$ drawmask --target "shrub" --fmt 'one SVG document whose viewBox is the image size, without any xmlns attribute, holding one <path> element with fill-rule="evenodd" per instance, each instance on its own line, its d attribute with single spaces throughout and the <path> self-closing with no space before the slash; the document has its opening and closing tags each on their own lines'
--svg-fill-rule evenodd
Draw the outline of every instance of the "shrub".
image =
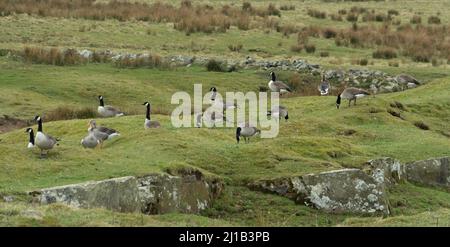
<svg viewBox="0 0 450 247">
<path fill-rule="evenodd" d="M 413 24 L 421 24 L 422 21 L 421 16 L 415 15 L 411 18 L 410 23 Z"/>
<path fill-rule="evenodd" d="M 156 68 L 165 66 L 165 65 L 162 61 L 161 57 L 158 55 L 150 55 L 146 56 L 128 57 L 128 56 L 115 60 L 114 63 L 115 66 L 121 68 L 142 68 L 140 67 L 149 68 Z"/>
<path fill-rule="evenodd" d="M 382 59 L 389 59 L 396 58 L 397 56 L 397 51 L 396 53 L 395 49 L 389 48 L 380 48 L 375 51 L 374 50 L 373 55 L 372 53 L 373 58 Z"/>
<path fill-rule="evenodd" d="M 291 46 L 290 50 L 293 52 L 297 52 L 297 53 L 301 52 L 304 48 L 305 47 L 301 44 L 298 44 Z"/>
<path fill-rule="evenodd" d="M 228 45 L 228 49 L 233 52 L 240 52 L 243 46 L 242 44 L 233 45 L 229 44 L 231 45 Z"/>
<path fill-rule="evenodd" d="M 80 64 L 86 62 L 86 59 L 80 56 L 76 50 L 72 49 L 60 50 L 56 48 L 52 48 L 48 49 L 35 47 L 25 47 L 21 54 L 25 62 L 44 64 L 48 64 L 61 66 L 68 65 L 75 65 Z"/>
<path fill-rule="evenodd" d="M 282 5 L 281 7 L 280 5 L 280 10 L 288 11 L 289 10 L 295 10 L 295 6 L 293 5 Z"/>
<path fill-rule="evenodd" d="M 346 20 L 349 22 L 357 22 L 358 20 L 358 15 L 351 13 L 347 15 Z"/>
<path fill-rule="evenodd" d="M 441 24 L 441 21 L 439 17 L 435 16 L 430 16 L 428 19 L 428 24 Z"/>
<path fill-rule="evenodd" d="M 368 65 L 368 59 L 364 58 L 359 60 L 359 65 L 364 66 Z"/>
<path fill-rule="evenodd" d="M 323 51 L 321 52 L 320 53 L 320 57 L 329 57 L 329 52 Z"/>
<path fill-rule="evenodd" d="M 336 21 L 343 21 L 343 19 L 341 15 L 336 14 L 332 13 L 334 14 L 330 14 L 330 16 L 331 20 Z"/>
<path fill-rule="evenodd" d="M 389 14 L 387 15 L 392 15 L 390 16 L 395 15 L 395 16 L 399 15 L 399 12 L 398 11 L 393 9 L 389 9 L 387 13 Z"/>
<path fill-rule="evenodd" d="M 308 15 L 312 17 L 321 19 L 325 19 L 327 15 L 326 12 L 323 12 L 318 10 L 312 9 L 308 9 L 307 12 Z"/>
<path fill-rule="evenodd" d="M 389 61 L 388 65 L 392 67 L 399 67 L 399 62 L 397 61 Z"/>
<path fill-rule="evenodd" d="M 345 9 L 340 9 L 339 11 L 338 9 L 338 14 L 341 15 L 346 15 L 347 14 L 347 10 Z"/>
<path fill-rule="evenodd" d="M 308 53 L 314 53 L 316 49 L 316 48 L 314 44 L 309 44 L 305 45 L 305 51 Z"/>
<path fill-rule="evenodd" d="M 73 108 L 66 106 L 61 106 L 48 112 L 45 117 L 46 121 L 68 120 L 73 119 L 82 119 L 95 118 L 96 116 L 96 111 L 93 109 L 88 107 L 80 108 Z"/>
<path fill-rule="evenodd" d="M 215 59 L 211 59 L 206 63 L 206 67 L 207 71 L 222 72 L 226 71 L 225 70 L 223 67 L 221 62 L 215 60 Z"/>
<path fill-rule="evenodd" d="M 334 29 L 330 28 L 325 28 L 327 29 L 323 30 L 323 37 L 327 39 L 336 37 L 337 33 L 338 32 Z"/>
</svg>

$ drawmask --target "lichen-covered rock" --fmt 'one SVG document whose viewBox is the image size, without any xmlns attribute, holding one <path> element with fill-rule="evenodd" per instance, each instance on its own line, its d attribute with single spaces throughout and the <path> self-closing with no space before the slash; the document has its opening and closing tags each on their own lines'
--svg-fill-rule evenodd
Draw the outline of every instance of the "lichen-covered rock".
<svg viewBox="0 0 450 247">
<path fill-rule="evenodd" d="M 250 184 L 250 188 L 274 193 L 285 196 L 298 202 L 328 212 L 343 213 L 381 214 L 385 215 L 389 214 L 388 203 L 383 185 L 379 184 L 375 179 L 358 169 L 345 169 L 296 177 L 282 178 L 272 180 L 260 181 Z"/>
<path fill-rule="evenodd" d="M 382 157 L 384 158 L 374 159 L 367 162 L 364 167 L 364 171 L 371 176 L 380 184 L 384 186 L 390 187 L 402 181 L 406 180 L 406 174 L 404 165 L 397 160 L 389 157 Z"/>
<path fill-rule="evenodd" d="M 406 176 L 408 181 L 422 185 L 442 187 L 450 191 L 450 165 L 449 163 L 450 157 L 443 157 L 441 158 L 436 158 L 409 163 L 405 165 Z"/>
<path fill-rule="evenodd" d="M 29 193 L 34 196 L 35 200 L 43 204 L 57 203 L 61 203 L 76 207 L 85 208 L 93 208 L 100 207 L 115 211 L 126 212 L 140 212 L 148 214 L 158 214 L 174 212 L 191 213 L 197 213 L 212 205 L 213 200 L 220 194 L 223 188 L 223 183 L 217 179 L 212 179 L 206 178 L 199 172 L 177 176 L 156 173 L 140 177 L 133 177 L 131 176 L 62 186 L 38 190 Z"/>
</svg>

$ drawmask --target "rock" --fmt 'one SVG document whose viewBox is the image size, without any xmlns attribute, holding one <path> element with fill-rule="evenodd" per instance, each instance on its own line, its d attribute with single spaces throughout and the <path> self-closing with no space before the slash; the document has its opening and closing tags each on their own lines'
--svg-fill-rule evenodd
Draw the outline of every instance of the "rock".
<svg viewBox="0 0 450 247">
<path fill-rule="evenodd" d="M 14 197 L 12 196 L 3 196 L 3 201 L 6 202 L 13 202 L 14 201 Z"/>
<path fill-rule="evenodd" d="M 389 157 L 383 157 L 385 158 L 374 159 L 367 162 L 364 167 L 364 171 L 369 175 L 373 177 L 378 183 L 384 186 L 391 187 L 396 184 L 402 181 L 406 181 L 406 174 L 404 165 L 397 160 Z"/>
<path fill-rule="evenodd" d="M 443 157 L 441 158 L 436 158 L 409 163 L 405 165 L 406 176 L 408 181 L 422 185 L 442 187 L 448 190 L 450 189 L 450 165 L 449 163 L 450 157 Z"/>
<path fill-rule="evenodd" d="M 83 51 L 79 51 L 80 56 L 81 56 L 86 59 L 88 59 L 92 57 L 93 53 L 92 51 L 86 50 L 81 50 Z"/>
<path fill-rule="evenodd" d="M 411 82 L 407 83 L 407 88 L 410 89 L 417 87 L 418 86 L 414 83 L 409 83 Z"/>
<path fill-rule="evenodd" d="M 250 188 L 278 194 L 294 200 L 299 203 L 314 207 L 327 212 L 337 213 L 380 214 L 385 215 L 389 214 L 388 203 L 384 187 L 373 178 L 362 171 L 358 169 L 344 169 L 334 171 L 289 178 L 282 178 L 274 180 L 259 181 L 249 185 Z"/>
<path fill-rule="evenodd" d="M 216 179 L 205 178 L 200 172 L 192 172 L 178 176 L 173 176 L 166 174 L 151 174 L 141 177 L 134 177 L 130 176 L 90 182 L 62 186 L 44 189 L 38 191 L 30 192 L 34 197 L 36 201 L 42 204 L 61 203 L 80 208 L 94 208 L 98 207 L 121 212 L 140 212 L 148 214 L 158 214 L 174 212 L 189 213 L 198 213 L 211 205 L 212 201 L 221 193 L 223 187 L 223 183 Z"/>
</svg>

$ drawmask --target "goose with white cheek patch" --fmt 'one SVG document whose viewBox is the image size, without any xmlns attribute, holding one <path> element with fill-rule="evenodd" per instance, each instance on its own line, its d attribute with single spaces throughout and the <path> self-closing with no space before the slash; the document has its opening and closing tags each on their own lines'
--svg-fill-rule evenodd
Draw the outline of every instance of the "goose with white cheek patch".
<svg viewBox="0 0 450 247">
<path fill-rule="evenodd" d="M 269 89 L 273 92 L 279 92 L 280 94 L 284 94 L 288 92 L 292 92 L 291 88 L 283 82 L 282 81 L 278 81 L 277 82 L 275 73 L 273 71 L 270 73 L 271 79 L 268 84 Z"/>
<path fill-rule="evenodd" d="M 202 120 L 209 125 L 209 126 L 214 127 L 219 124 L 223 124 L 227 121 L 225 116 L 222 114 L 214 111 L 210 112 L 206 111 L 202 114 L 202 113 L 197 114 L 196 117 L 196 124 L 195 124 L 197 128 L 201 128 L 202 126 Z"/>
<path fill-rule="evenodd" d="M 351 87 L 347 88 L 342 92 L 342 93 L 337 96 L 336 105 L 337 109 L 339 109 L 341 103 L 341 99 L 348 99 L 349 101 L 349 108 L 352 100 L 354 101 L 354 105 L 356 105 L 356 99 L 359 98 L 369 95 L 371 94 L 367 91 L 362 89 Z"/>
<path fill-rule="evenodd" d="M 103 146 L 103 142 L 117 136 L 121 136 L 120 135 L 115 129 L 108 128 L 103 126 L 97 126 L 95 120 L 91 120 L 89 123 L 89 131 L 92 131 L 95 138 L 99 140 L 100 144 L 100 148 L 104 147 Z"/>
<path fill-rule="evenodd" d="M 123 112 L 112 106 L 104 104 L 104 99 L 102 95 L 98 96 L 100 104 L 99 104 L 98 108 L 98 112 L 100 116 L 105 117 L 116 117 L 123 116 L 124 114 Z"/>
<path fill-rule="evenodd" d="M 289 118 L 288 111 L 287 107 L 280 105 L 278 106 L 280 107 L 273 107 L 270 112 L 269 110 L 267 114 L 269 116 L 276 117 L 274 118 L 279 119 L 283 118 L 287 121 Z"/>
<path fill-rule="evenodd" d="M 217 91 L 216 87 L 211 87 L 210 92 L 211 90 L 211 101 L 215 102 L 211 105 L 214 107 L 222 107 L 223 111 L 225 111 L 228 109 L 235 109 L 237 108 L 237 104 L 236 103 L 232 103 L 226 102 L 216 101 L 217 95 Z M 219 104 L 222 103 L 222 105 Z"/>
<path fill-rule="evenodd" d="M 30 149 L 35 147 L 35 141 L 34 132 L 32 128 L 27 128 L 25 132 L 29 133 L 29 142 L 27 146 L 27 148 L 29 148 Z"/>
<path fill-rule="evenodd" d="M 160 123 L 157 121 L 151 120 L 151 115 L 150 117 L 151 111 L 151 106 L 149 102 L 144 102 L 146 103 L 142 104 L 146 106 L 146 118 L 144 123 L 144 127 L 145 129 L 152 128 L 157 128 L 161 127 Z"/>
<path fill-rule="evenodd" d="M 49 151 L 50 150 L 55 146 L 53 145 L 58 145 L 58 139 L 55 138 L 49 135 L 44 133 L 43 130 L 42 118 L 40 116 L 36 116 L 34 120 L 38 122 L 38 128 L 37 133 L 35 139 L 35 144 L 40 150 L 41 158 L 44 156 L 42 151 L 47 151 L 46 154 L 47 156 Z"/>
<path fill-rule="evenodd" d="M 236 132 L 236 138 L 238 145 L 240 141 L 240 137 L 243 137 L 245 142 L 248 143 L 249 143 L 250 139 L 250 137 L 252 137 L 259 133 L 260 135 L 261 131 L 255 127 L 251 127 L 246 124 L 246 126 L 241 127 L 237 127 Z"/>
</svg>

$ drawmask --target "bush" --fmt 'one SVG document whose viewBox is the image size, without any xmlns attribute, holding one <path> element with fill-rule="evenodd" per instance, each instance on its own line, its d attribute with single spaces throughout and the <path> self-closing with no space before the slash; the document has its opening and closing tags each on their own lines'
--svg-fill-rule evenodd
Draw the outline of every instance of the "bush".
<svg viewBox="0 0 450 247">
<path fill-rule="evenodd" d="M 375 51 L 374 50 L 373 55 L 372 53 L 373 58 L 382 59 L 389 59 L 396 58 L 397 56 L 397 51 L 391 48 L 380 48 Z"/>
<path fill-rule="evenodd" d="M 421 24 L 422 21 L 421 16 L 415 15 L 411 18 L 410 23 L 413 24 Z"/>
<path fill-rule="evenodd" d="M 393 9 L 389 9 L 387 13 L 389 14 L 387 15 L 392 15 L 390 16 L 395 15 L 395 16 L 399 15 L 399 12 L 398 11 Z"/>
<path fill-rule="evenodd" d="M 82 119 L 95 118 L 96 116 L 96 111 L 93 109 L 88 107 L 80 108 L 73 108 L 66 106 L 61 106 L 54 109 L 47 113 L 45 117 L 46 121 L 68 120 L 73 119 Z"/>
<path fill-rule="evenodd" d="M 359 65 L 364 66 L 368 65 L 368 59 L 364 58 L 359 60 Z"/>
<path fill-rule="evenodd" d="M 441 21 L 439 17 L 435 16 L 430 16 L 428 19 L 428 24 L 441 24 Z"/>
<path fill-rule="evenodd" d="M 323 37 L 327 39 L 336 37 L 337 33 L 338 32 L 334 29 L 330 28 L 325 28 L 327 29 L 323 30 Z"/>
<path fill-rule="evenodd" d="M 327 15 L 326 12 L 323 12 L 318 10 L 312 9 L 308 9 L 307 12 L 308 15 L 312 17 L 321 19 L 325 19 Z"/>
<path fill-rule="evenodd" d="M 132 57 L 125 57 L 115 60 L 114 64 L 116 67 L 123 68 L 139 68 L 143 67 L 146 68 L 156 68 L 165 66 L 165 65 L 162 61 L 161 57 L 158 55 L 150 55 L 146 56 L 139 56 L 134 58 Z"/>
<path fill-rule="evenodd" d="M 222 72 L 226 71 L 225 70 L 222 65 L 221 62 L 217 61 L 214 59 L 210 59 L 206 64 L 207 71 Z"/>
<path fill-rule="evenodd" d="M 315 45 L 311 44 L 307 44 L 306 46 L 305 44 L 305 51 L 308 53 L 314 53 L 316 49 Z"/>
<path fill-rule="evenodd" d="M 288 11 L 289 10 L 295 10 L 295 6 L 293 5 L 282 5 L 281 7 L 280 5 L 280 10 Z"/>
<path fill-rule="evenodd" d="M 352 14 L 349 14 L 347 15 L 346 20 L 349 22 L 357 22 L 358 20 L 358 15 L 354 14 L 350 13 Z"/>
<path fill-rule="evenodd" d="M 414 124 L 415 126 L 423 130 L 428 130 L 430 129 L 429 126 L 422 121 L 415 121 Z"/>
<path fill-rule="evenodd" d="M 390 61 L 388 64 L 389 66 L 394 67 L 399 67 L 399 62 L 397 61 Z"/>
<path fill-rule="evenodd" d="M 343 21 L 343 19 L 341 15 L 335 14 L 330 14 L 330 16 L 331 20 L 336 21 Z"/>
<path fill-rule="evenodd" d="M 305 47 L 301 44 L 298 44 L 291 46 L 290 50 L 293 52 L 297 52 L 297 53 L 301 52 L 304 48 Z"/>
<path fill-rule="evenodd" d="M 233 45 L 229 44 L 231 45 L 228 45 L 228 49 L 233 52 L 240 52 L 243 47 L 243 45 L 241 44 Z"/>
<path fill-rule="evenodd" d="M 347 10 L 345 9 L 340 9 L 339 11 L 338 9 L 338 14 L 341 15 L 346 15 L 347 14 Z"/>
<path fill-rule="evenodd" d="M 26 62 L 41 64 L 46 64 L 62 66 L 67 65 L 75 65 L 87 62 L 87 60 L 80 56 L 78 52 L 74 49 L 60 50 L 56 48 L 52 48 L 48 49 L 35 47 L 25 47 L 21 55 Z"/>
<path fill-rule="evenodd" d="M 329 52 L 323 51 L 321 52 L 320 53 L 320 57 L 329 57 Z"/>
</svg>

